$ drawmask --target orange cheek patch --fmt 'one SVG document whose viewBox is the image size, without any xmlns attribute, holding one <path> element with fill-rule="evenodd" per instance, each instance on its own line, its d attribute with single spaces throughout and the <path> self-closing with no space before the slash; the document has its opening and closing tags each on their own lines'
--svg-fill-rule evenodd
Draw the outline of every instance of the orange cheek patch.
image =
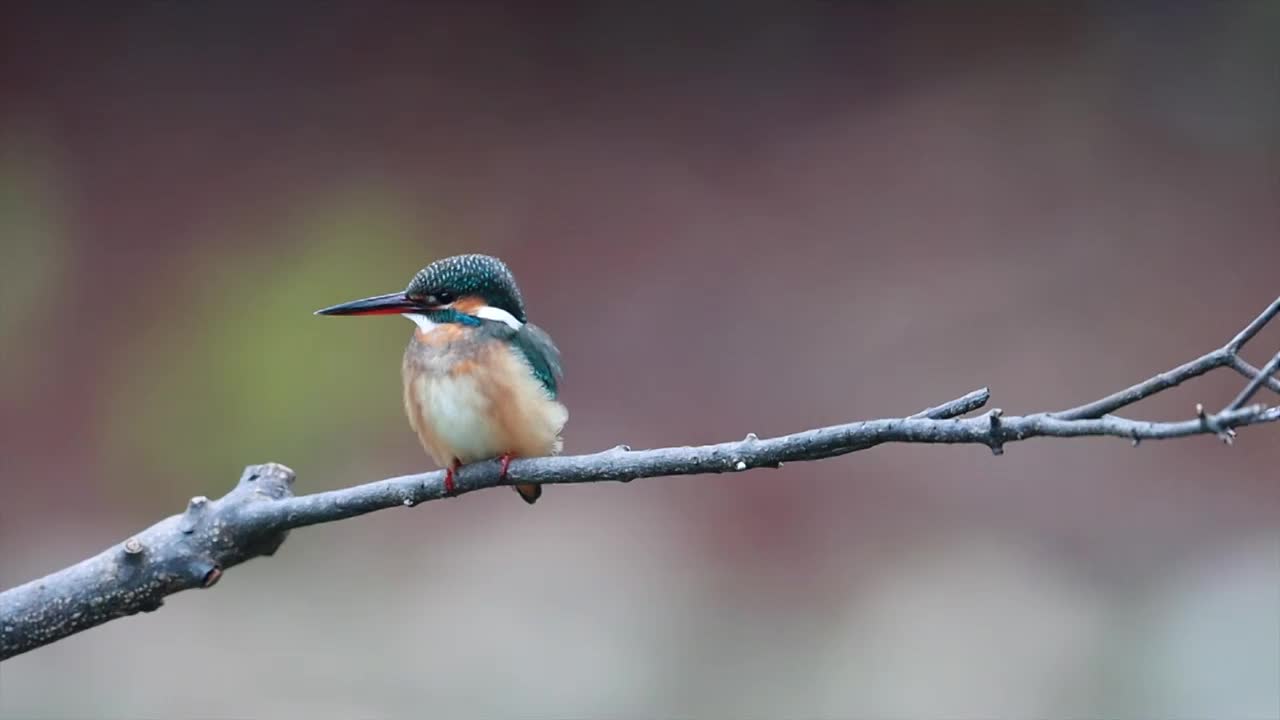
<svg viewBox="0 0 1280 720">
<path fill-rule="evenodd" d="M 456 300 L 452 305 L 453 308 L 463 313 L 472 315 L 487 304 L 483 299 L 478 296 L 466 296 Z"/>
</svg>

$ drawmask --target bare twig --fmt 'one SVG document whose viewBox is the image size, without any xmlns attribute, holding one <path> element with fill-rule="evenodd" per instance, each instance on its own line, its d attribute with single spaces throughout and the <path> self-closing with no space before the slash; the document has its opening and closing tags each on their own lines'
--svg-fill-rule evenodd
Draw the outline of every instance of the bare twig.
<svg viewBox="0 0 1280 720">
<path fill-rule="evenodd" d="M 1280 298 L 1278 298 L 1224 346 L 1166 372 L 1161 373 L 1130 387 L 1084 405 L 1055 413 L 1055 417 L 1072 420 L 1101 417 L 1164 390 L 1223 366 L 1229 366 L 1252 380 L 1249 391 L 1235 407 L 1242 405 L 1254 394 L 1261 383 L 1265 383 L 1270 389 L 1280 392 L 1280 384 L 1271 379 L 1277 368 L 1258 370 L 1239 357 L 1238 353 L 1266 324 L 1280 313 Z"/>
<path fill-rule="evenodd" d="M 961 417 L 984 406 L 991 395 L 985 388 L 907 417 L 856 422 L 763 439 L 749 434 L 744 440 L 708 445 L 631 451 L 626 445 L 590 455 L 522 459 L 512 462 L 504 479 L 496 462 L 473 463 L 455 473 L 456 495 L 513 483 L 575 483 L 631 480 L 648 477 L 724 473 L 834 457 L 889 443 L 977 444 L 1001 454 L 1006 444 L 1038 437 L 1112 436 L 1135 442 L 1212 433 L 1229 440 L 1237 427 L 1280 421 L 1280 409 L 1245 404 L 1263 386 L 1274 388 L 1272 375 L 1280 368 L 1280 354 L 1259 371 L 1238 359 L 1238 350 L 1280 311 L 1280 298 L 1224 347 L 1102 399 L 1061 412 L 1006 416 L 999 408 L 977 417 Z M 236 487 L 220 499 L 193 498 L 184 512 L 168 518 L 78 564 L 0 594 L 0 661 L 119 617 L 159 609 L 165 596 L 187 589 L 213 586 L 228 568 L 252 558 L 274 554 L 291 529 L 348 518 L 391 507 L 408 507 L 446 497 L 443 471 L 409 475 L 328 492 L 292 496 L 293 472 L 280 464 L 247 467 Z M 1150 422 L 1119 417 L 1108 413 L 1224 365 L 1251 378 L 1247 388 L 1220 412 L 1209 414 L 1200 405 L 1194 418 L 1178 422 Z"/>
<path fill-rule="evenodd" d="M 1225 346 L 1226 350 L 1233 354 L 1238 353 L 1248 341 L 1255 336 L 1273 319 L 1280 314 L 1280 296 L 1252 321 Z"/>
<path fill-rule="evenodd" d="M 1237 356 L 1233 356 L 1229 366 L 1241 375 L 1250 380 L 1261 375 L 1262 371 Z M 1264 383 L 1265 387 L 1280 395 L 1280 379 L 1273 377 L 1266 377 Z"/>
<path fill-rule="evenodd" d="M 1239 408 L 1249 401 L 1261 386 L 1269 380 L 1280 368 L 1280 352 L 1270 362 L 1255 375 L 1251 381 L 1227 407 L 1228 410 L 1234 410 Z"/>
<path fill-rule="evenodd" d="M 984 406 L 990 398 L 990 390 L 986 387 L 973 391 L 961 397 L 938 406 L 932 407 L 910 416 L 909 419 L 947 419 L 961 416 Z"/>
</svg>

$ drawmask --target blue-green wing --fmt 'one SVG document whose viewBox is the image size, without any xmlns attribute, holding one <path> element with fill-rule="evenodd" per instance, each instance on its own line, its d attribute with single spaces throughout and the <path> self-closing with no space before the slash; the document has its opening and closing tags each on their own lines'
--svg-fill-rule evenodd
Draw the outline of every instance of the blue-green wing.
<svg viewBox="0 0 1280 720">
<path fill-rule="evenodd" d="M 525 357 L 537 378 L 553 398 L 558 397 L 558 382 L 563 376 L 559 350 L 546 332 L 534 325 L 525 323 L 519 330 L 511 330 L 508 342 Z"/>
<path fill-rule="evenodd" d="M 537 326 L 526 323 L 515 329 L 503 322 L 494 320 L 477 318 L 481 323 L 482 333 L 506 343 L 526 360 L 535 376 L 554 399 L 558 396 L 558 382 L 563 376 L 559 350 L 547 333 Z"/>
</svg>

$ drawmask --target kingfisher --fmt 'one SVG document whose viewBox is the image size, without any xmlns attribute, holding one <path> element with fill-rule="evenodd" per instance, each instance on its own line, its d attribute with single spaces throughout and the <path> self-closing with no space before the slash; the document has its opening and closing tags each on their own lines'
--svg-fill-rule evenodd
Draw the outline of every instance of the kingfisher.
<svg viewBox="0 0 1280 720">
<path fill-rule="evenodd" d="M 347 302 L 315 311 L 317 315 L 345 316 L 400 314 L 416 325 L 403 357 L 401 370 L 405 413 L 423 448 L 446 473 L 445 492 L 454 494 L 454 474 L 462 464 L 498 459 L 505 479 L 511 458 L 556 455 L 562 450 L 561 434 L 569 414 L 558 398 L 559 383 L 563 376 L 559 351 L 548 334 L 527 320 L 525 304 L 512 272 L 501 259 L 483 254 L 465 254 L 435 260 L 413 276 L 405 290 Z M 515 491 L 531 506 L 542 495 L 540 484 L 514 484 Z"/>
</svg>

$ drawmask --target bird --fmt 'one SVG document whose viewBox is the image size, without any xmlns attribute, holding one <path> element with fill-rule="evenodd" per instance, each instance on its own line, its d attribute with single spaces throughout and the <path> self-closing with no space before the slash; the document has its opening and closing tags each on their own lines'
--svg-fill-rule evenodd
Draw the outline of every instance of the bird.
<svg viewBox="0 0 1280 720">
<path fill-rule="evenodd" d="M 340 316 L 402 315 L 416 324 L 402 359 L 403 402 L 406 415 L 424 450 L 445 473 L 445 495 L 455 494 L 455 472 L 464 464 L 496 459 L 501 463 L 501 478 L 505 479 L 512 458 L 558 455 L 569 412 L 559 399 L 559 386 L 563 376 L 560 352 L 547 332 L 528 322 L 524 300 L 512 272 L 500 258 L 482 254 L 462 254 L 435 260 L 415 274 L 404 290 L 343 303 L 315 311 L 315 315 Z M 517 483 L 512 486 L 530 506 L 543 494 L 541 484 Z"/>
</svg>

